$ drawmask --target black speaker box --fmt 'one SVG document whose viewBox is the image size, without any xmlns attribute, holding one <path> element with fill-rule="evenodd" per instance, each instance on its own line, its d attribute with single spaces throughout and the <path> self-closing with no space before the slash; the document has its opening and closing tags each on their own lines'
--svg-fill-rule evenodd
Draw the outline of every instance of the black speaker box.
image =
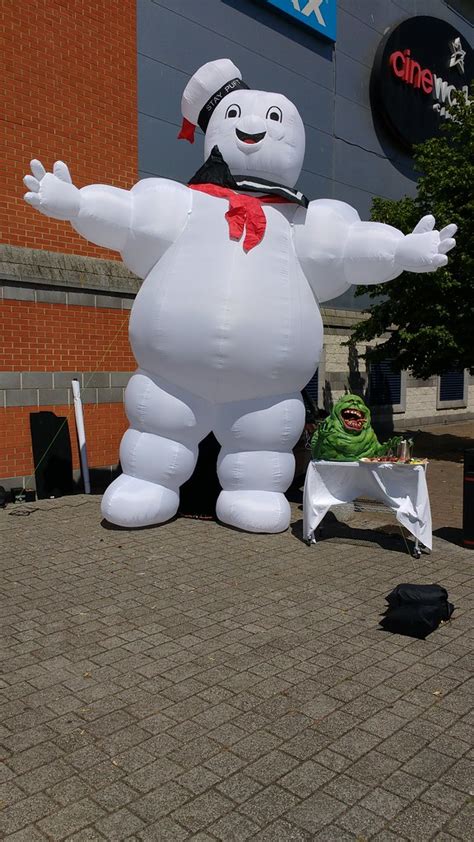
<svg viewBox="0 0 474 842">
<path fill-rule="evenodd" d="M 74 488 L 73 481 L 72 454 L 68 423 L 67 418 L 56 416 L 54 412 L 48 411 L 42 411 L 30 414 L 30 423 L 37 492 L 38 499 L 57 497 L 72 493 Z"/>
</svg>

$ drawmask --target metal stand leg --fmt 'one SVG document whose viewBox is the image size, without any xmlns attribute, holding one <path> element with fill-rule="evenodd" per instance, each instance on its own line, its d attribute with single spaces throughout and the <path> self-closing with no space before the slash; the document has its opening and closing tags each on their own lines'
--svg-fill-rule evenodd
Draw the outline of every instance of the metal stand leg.
<svg viewBox="0 0 474 842">
<path fill-rule="evenodd" d="M 312 531 L 304 540 L 308 547 L 312 545 L 317 543 L 316 540 L 314 531 Z"/>
<path fill-rule="evenodd" d="M 421 543 L 418 538 L 415 538 L 415 542 L 414 546 L 413 553 L 412 552 L 413 557 L 419 559 L 422 553 L 427 555 L 431 555 L 431 550 Z"/>
</svg>

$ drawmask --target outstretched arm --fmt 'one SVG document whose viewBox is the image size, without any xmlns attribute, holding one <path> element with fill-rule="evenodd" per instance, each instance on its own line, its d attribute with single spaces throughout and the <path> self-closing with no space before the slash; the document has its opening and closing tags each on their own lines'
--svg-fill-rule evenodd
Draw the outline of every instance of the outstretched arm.
<svg viewBox="0 0 474 842">
<path fill-rule="evenodd" d="M 319 302 L 338 297 L 353 284 L 374 285 L 392 280 L 404 271 L 419 272 L 431 272 L 448 263 L 447 253 L 455 244 L 454 235 L 457 226 L 450 225 L 440 231 L 434 230 L 435 218 L 427 215 L 418 224 L 412 233 L 406 236 L 394 227 L 376 222 L 362 222 L 355 210 L 345 203 L 334 200 L 321 199 L 310 203 L 306 211 L 298 210 L 294 223 L 294 240 L 297 253 L 304 272 Z"/>
<path fill-rule="evenodd" d="M 420 220 L 411 234 L 406 235 L 391 226 L 375 222 L 357 222 L 350 226 L 344 251 L 344 269 L 347 282 L 353 284 L 373 285 L 392 280 L 404 271 L 419 273 L 432 272 L 448 264 L 447 252 L 455 246 L 454 235 L 457 229 L 457 225 L 448 225 L 439 232 L 434 230 L 435 218 L 430 214 Z"/>
<path fill-rule="evenodd" d="M 118 251 L 122 251 L 128 237 L 132 220 L 132 199 L 129 191 L 104 185 L 92 185 L 79 189 L 73 185 L 67 165 L 60 161 L 54 164 L 53 173 L 47 173 L 40 161 L 34 159 L 31 163 L 31 175 L 25 176 L 24 182 L 29 191 L 24 198 L 31 206 L 47 216 L 57 219 L 69 221 L 78 233 L 87 239 L 99 245 Z"/>
</svg>

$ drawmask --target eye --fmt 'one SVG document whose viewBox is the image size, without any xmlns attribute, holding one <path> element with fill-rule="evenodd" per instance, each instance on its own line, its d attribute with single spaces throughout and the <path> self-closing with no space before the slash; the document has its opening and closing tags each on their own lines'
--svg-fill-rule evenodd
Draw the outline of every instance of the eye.
<svg viewBox="0 0 474 842">
<path fill-rule="evenodd" d="M 266 116 L 266 119 L 268 119 L 279 122 L 282 122 L 282 112 L 280 108 L 276 106 L 273 106 L 268 109 Z"/>
<path fill-rule="evenodd" d="M 227 109 L 225 114 L 225 118 L 233 118 L 240 117 L 241 115 L 241 110 L 238 104 L 231 104 L 233 105 L 229 105 Z"/>
</svg>

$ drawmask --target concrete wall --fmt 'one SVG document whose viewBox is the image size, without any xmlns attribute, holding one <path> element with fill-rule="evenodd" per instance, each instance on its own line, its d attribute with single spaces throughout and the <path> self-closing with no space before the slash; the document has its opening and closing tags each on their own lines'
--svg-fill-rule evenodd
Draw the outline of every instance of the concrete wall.
<svg viewBox="0 0 474 842">
<path fill-rule="evenodd" d="M 350 339 L 351 328 L 360 317 L 358 312 L 327 308 L 322 311 L 325 331 L 324 352 L 319 379 L 319 406 L 328 409 L 347 391 L 359 394 L 370 402 L 368 391 L 368 374 L 365 361 L 362 357 L 368 346 L 377 343 L 358 344 L 350 348 L 343 344 Z M 474 418 L 474 376 L 466 376 L 465 406 L 450 407 L 448 403 L 440 404 L 438 400 L 439 390 L 439 377 L 433 377 L 425 381 L 415 379 L 409 374 L 403 371 L 402 376 L 401 403 L 400 407 L 381 407 L 371 406 L 374 423 L 381 429 L 392 429 L 402 431 L 430 425 L 466 420 Z"/>
</svg>

